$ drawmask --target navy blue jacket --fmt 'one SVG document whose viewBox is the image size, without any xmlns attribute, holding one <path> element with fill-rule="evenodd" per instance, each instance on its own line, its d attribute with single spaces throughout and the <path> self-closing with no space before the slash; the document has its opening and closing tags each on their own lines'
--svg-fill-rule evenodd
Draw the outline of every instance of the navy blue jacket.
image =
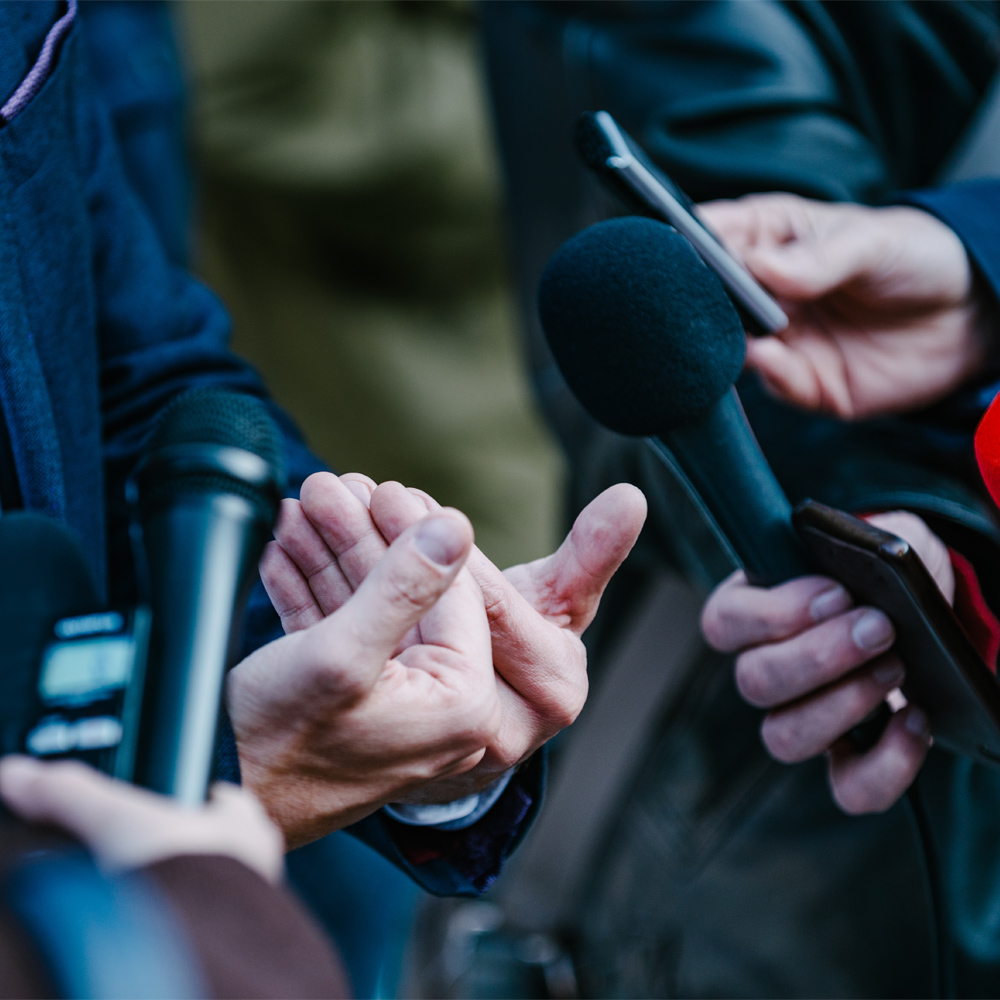
<svg viewBox="0 0 1000 1000">
<path fill-rule="evenodd" d="M 110 601 L 127 601 L 134 591 L 127 543 L 124 482 L 140 455 L 160 408 L 179 392 L 202 384 L 248 393 L 266 400 L 285 436 L 287 465 L 294 490 L 307 475 L 321 467 L 287 417 L 268 398 L 258 374 L 228 350 L 229 318 L 213 294 L 170 260 L 152 221 L 125 176 L 108 114 L 94 92 L 78 24 L 65 3 L 0 3 L 0 302 L 0 401 L 21 503 L 67 523 L 78 535 L 96 579 Z M 461 835 L 424 831 L 413 849 L 414 834 L 379 814 L 364 822 L 357 831 L 430 891 L 474 893 L 490 882 L 538 804 L 531 780 L 518 782 L 489 816 Z M 252 646 L 279 634 L 276 617 L 259 587 L 251 609 Z"/>
</svg>

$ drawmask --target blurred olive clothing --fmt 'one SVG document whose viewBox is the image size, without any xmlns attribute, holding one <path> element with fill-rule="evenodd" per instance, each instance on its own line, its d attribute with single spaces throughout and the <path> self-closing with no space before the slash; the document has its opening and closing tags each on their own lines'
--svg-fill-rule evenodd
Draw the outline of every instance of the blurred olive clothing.
<svg viewBox="0 0 1000 1000">
<path fill-rule="evenodd" d="M 258 365 L 275 395 L 300 423 L 315 450 L 335 467 L 416 485 L 470 514 L 481 546 L 502 565 L 536 557 L 552 547 L 559 519 L 560 463 L 528 396 L 506 268 L 497 174 L 477 60 L 473 8 L 455 2 L 293 2 L 186 3 L 179 8 L 193 76 L 195 134 L 200 164 L 202 219 L 200 270 L 231 308 L 235 326 L 234 348 Z"/>
</svg>

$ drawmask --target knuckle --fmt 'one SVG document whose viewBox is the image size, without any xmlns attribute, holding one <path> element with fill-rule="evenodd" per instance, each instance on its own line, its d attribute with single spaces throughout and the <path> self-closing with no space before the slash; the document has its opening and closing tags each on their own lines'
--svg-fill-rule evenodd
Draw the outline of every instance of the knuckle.
<svg viewBox="0 0 1000 1000">
<path fill-rule="evenodd" d="M 720 652 L 730 652 L 737 648 L 732 637 L 742 625 L 742 620 L 733 621 L 733 616 L 728 613 L 721 600 L 711 600 L 703 607 L 700 623 L 702 634 L 709 645 Z"/>
<path fill-rule="evenodd" d="M 735 677 L 738 690 L 743 698 L 752 705 L 759 708 L 771 707 L 773 700 L 773 693 L 767 663 L 767 656 L 763 647 L 740 655 L 735 661 Z"/>
<path fill-rule="evenodd" d="M 545 714 L 546 719 L 554 734 L 572 725 L 578 717 L 585 703 L 587 695 L 586 686 L 567 686 L 564 696 L 549 707 Z"/>
<path fill-rule="evenodd" d="M 530 699 L 531 704 L 549 738 L 574 723 L 580 714 L 586 702 L 589 689 L 589 681 L 584 661 L 572 669 L 566 671 L 562 676 L 540 688 Z"/>
<path fill-rule="evenodd" d="M 712 628 L 717 637 L 716 648 L 723 652 L 736 650 L 749 643 L 754 635 L 769 634 L 772 627 L 769 611 L 758 609 L 752 614 L 738 602 L 728 601 L 717 605 L 713 611 Z"/>
<path fill-rule="evenodd" d="M 841 691 L 842 705 L 842 717 L 845 721 L 844 730 L 860 722 L 882 701 L 884 695 L 883 689 L 873 677 L 869 675 L 854 679 Z"/>
<path fill-rule="evenodd" d="M 563 713 L 559 720 L 561 730 L 573 724 L 580 715 L 588 697 L 588 684 L 585 677 L 582 682 L 575 685 L 564 705 Z"/>
<path fill-rule="evenodd" d="M 439 590 L 441 579 L 441 573 L 430 567 L 424 568 L 422 572 L 416 573 L 411 565 L 394 565 L 388 571 L 382 588 L 383 596 L 394 610 L 405 615 L 423 611 Z"/>
<path fill-rule="evenodd" d="M 778 716 L 773 714 L 765 717 L 761 727 L 761 739 L 769 754 L 775 759 L 782 763 L 790 764 L 799 762 L 812 754 L 803 755 L 802 734 L 793 720 L 787 716 Z"/>
<path fill-rule="evenodd" d="M 475 683 L 456 689 L 447 711 L 447 716 L 450 720 L 449 727 L 454 737 L 455 745 L 461 747 L 464 754 L 489 745 L 496 739 L 501 727 L 501 708 L 494 683 Z"/>
<path fill-rule="evenodd" d="M 845 669 L 855 666 L 853 658 L 846 654 L 843 645 L 836 641 L 817 641 L 809 643 L 808 648 L 803 651 L 802 661 L 804 669 L 808 670 L 811 675 L 823 680 L 827 680 L 838 675 Z"/>
<path fill-rule="evenodd" d="M 848 777 L 839 777 L 835 775 L 831 777 L 831 791 L 837 805 L 845 814 L 858 816 L 867 814 L 885 812 L 892 800 L 864 782 Z"/>
<path fill-rule="evenodd" d="M 789 607 L 786 601 L 776 601 L 763 604 L 756 614 L 757 622 L 764 633 L 771 636 L 785 635 L 789 628 L 790 619 L 794 617 L 794 609 Z"/>
</svg>

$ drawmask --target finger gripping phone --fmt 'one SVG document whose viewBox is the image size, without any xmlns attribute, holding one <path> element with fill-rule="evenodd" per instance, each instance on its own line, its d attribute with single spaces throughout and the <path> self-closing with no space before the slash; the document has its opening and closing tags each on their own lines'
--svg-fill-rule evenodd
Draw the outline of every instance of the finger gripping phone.
<svg viewBox="0 0 1000 1000">
<path fill-rule="evenodd" d="M 893 648 L 905 665 L 906 675 L 901 691 L 927 712 L 936 744 L 994 766 L 1000 764 L 1000 683 L 978 653 L 955 614 L 920 559 L 906 541 L 863 520 L 808 499 L 797 506 L 793 513 L 793 524 L 820 568 L 847 588 L 857 603 L 875 606 L 887 614 L 897 630 Z"/>
</svg>

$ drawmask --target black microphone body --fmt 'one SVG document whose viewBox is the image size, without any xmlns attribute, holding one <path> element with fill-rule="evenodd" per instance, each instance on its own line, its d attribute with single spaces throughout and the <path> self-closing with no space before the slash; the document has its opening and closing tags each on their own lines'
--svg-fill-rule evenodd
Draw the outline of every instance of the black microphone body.
<svg viewBox="0 0 1000 1000">
<path fill-rule="evenodd" d="M 811 572 L 803 548 L 791 522 L 792 507 L 760 449 L 746 418 L 735 389 L 731 387 L 696 424 L 666 432 L 658 436 L 667 446 L 705 504 L 742 563 L 748 579 L 753 585 L 768 586 Z"/>
<path fill-rule="evenodd" d="M 274 525 L 283 488 L 278 434 L 258 400 L 227 393 L 195 391 L 177 401 L 177 409 L 164 415 L 158 445 L 136 473 L 131 493 L 139 507 L 153 622 L 135 782 L 189 804 L 202 803 L 207 792 L 226 669 L 234 662 L 246 600 L 256 578 L 256 566 Z M 212 411 L 212 420 L 197 414 L 185 427 L 184 407 Z M 227 403 L 238 410 L 230 425 L 216 418 Z M 247 434 L 246 420 L 257 427 Z"/>
<path fill-rule="evenodd" d="M 623 218 L 593 225 L 562 245 L 546 268 L 539 290 L 539 311 L 551 349 L 567 382 L 594 419 L 618 433 L 660 439 L 666 445 L 743 564 L 750 582 L 770 586 L 809 571 L 809 564 L 791 521 L 791 505 L 757 444 L 733 387 L 745 358 L 745 337 L 738 315 L 720 283 L 682 236 L 665 224 L 644 218 Z"/>
</svg>

